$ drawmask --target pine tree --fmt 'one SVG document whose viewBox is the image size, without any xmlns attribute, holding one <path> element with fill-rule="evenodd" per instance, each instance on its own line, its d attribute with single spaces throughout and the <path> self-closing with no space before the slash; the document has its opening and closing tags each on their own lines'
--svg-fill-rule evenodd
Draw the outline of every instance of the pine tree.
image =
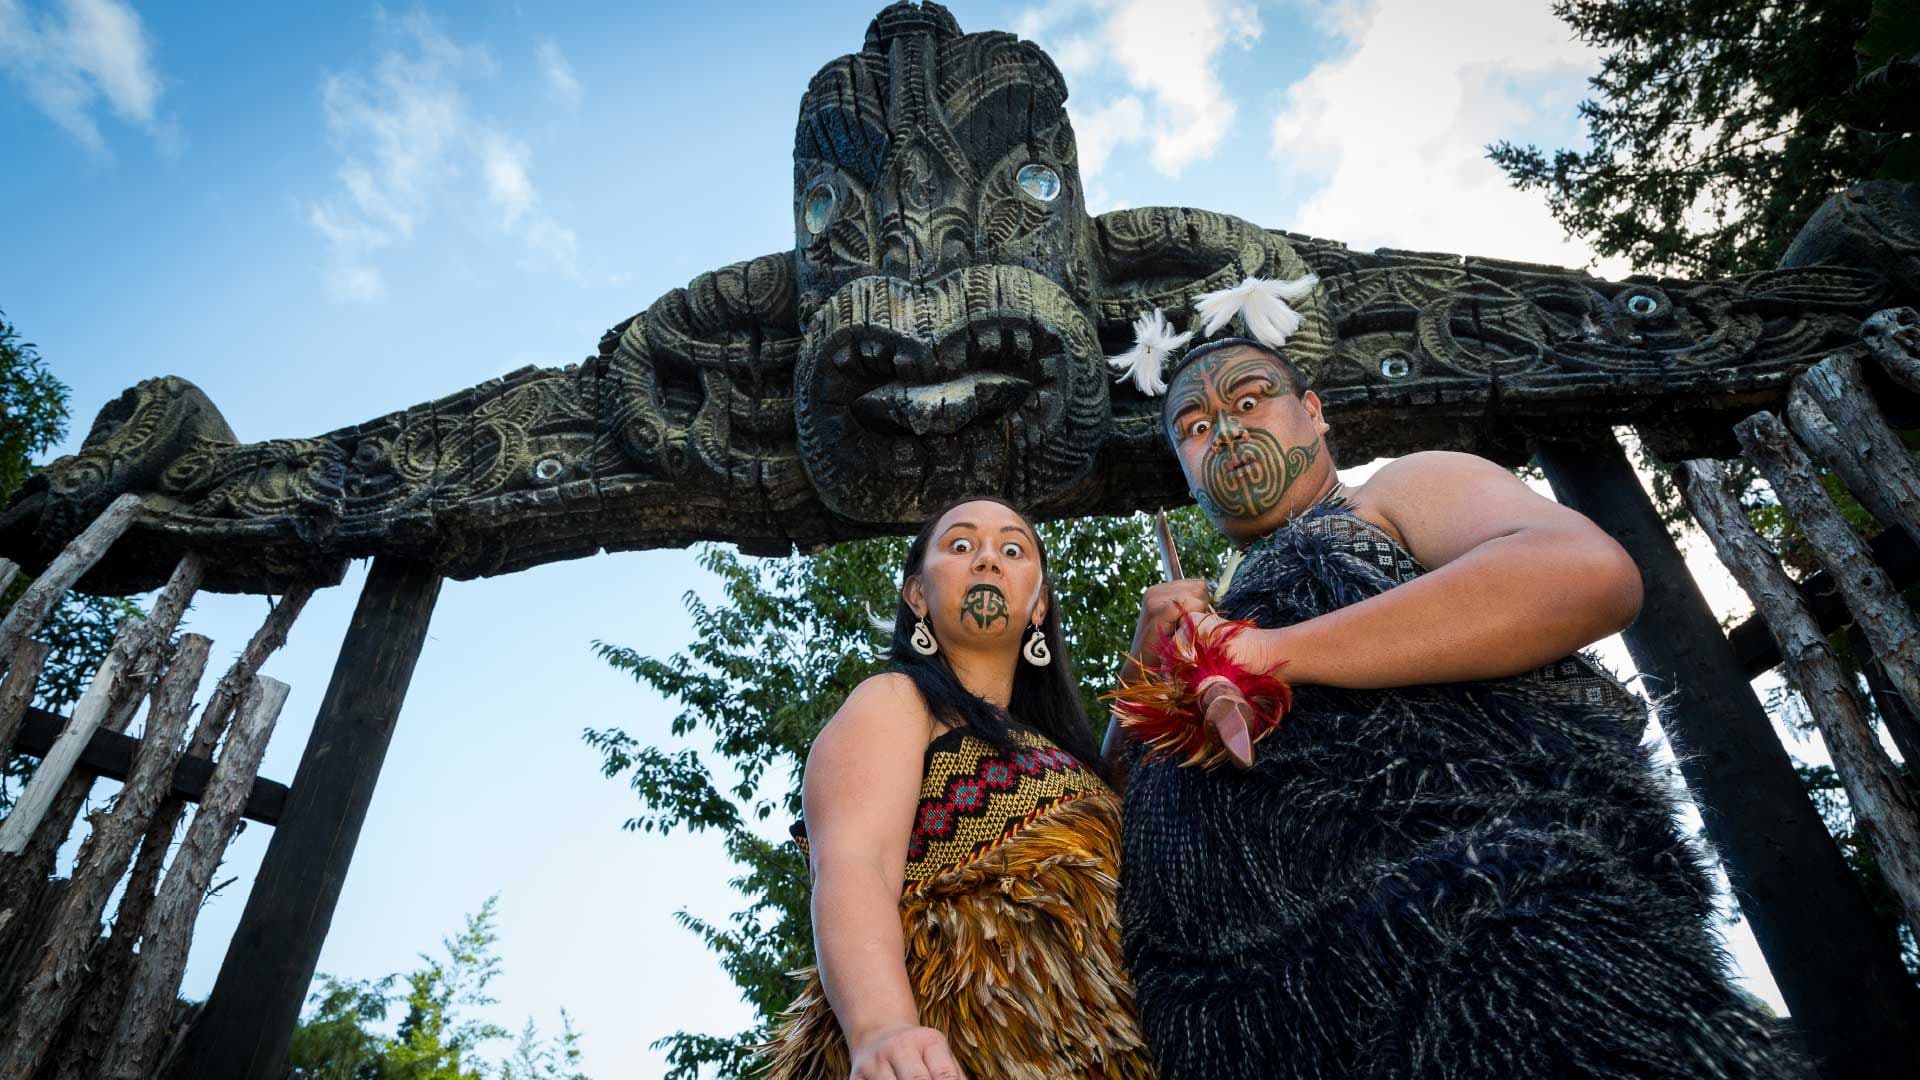
<svg viewBox="0 0 1920 1080">
<path fill-rule="evenodd" d="M 1920 179 L 1920 44 L 1916 0 L 1556 0 L 1554 11 L 1582 41 L 1606 50 L 1589 99 L 1580 106 L 1590 146 L 1583 150 L 1495 144 L 1489 154 L 1520 188 L 1543 191 L 1558 222 L 1604 256 L 1625 256 L 1637 270 L 1711 277 L 1772 268 L 1823 199 L 1849 184 L 1873 177 Z"/>
</svg>

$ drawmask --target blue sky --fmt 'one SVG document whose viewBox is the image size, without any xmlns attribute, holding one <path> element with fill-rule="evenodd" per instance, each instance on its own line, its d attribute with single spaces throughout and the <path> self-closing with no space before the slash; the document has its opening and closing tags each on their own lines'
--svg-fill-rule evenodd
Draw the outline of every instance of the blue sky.
<svg viewBox="0 0 1920 1080">
<path fill-rule="evenodd" d="M 6 223 L 0 306 L 73 390 L 73 450 L 99 407 L 142 378 L 174 373 L 201 386 L 244 440 L 317 434 L 441 395 L 526 364 L 561 365 L 586 357 L 604 329 L 701 271 L 789 246 L 793 126 L 799 94 L 818 66 L 857 47 L 879 1 L 811 5 L 164 5 L 113 0 L 0 0 L 0 220 Z M 736 906 L 717 838 L 622 833 L 634 803 L 578 738 L 586 726 L 665 736 L 670 708 L 592 657 L 596 637 L 665 655 L 691 639 L 680 596 L 715 589 L 690 552 L 609 555 L 445 587 L 320 968 L 350 978 L 401 970 L 497 891 L 505 968 L 493 1014 L 509 1026 L 573 1013 L 595 1077 L 655 1076 L 663 1067 L 648 1043 L 675 1030 L 734 1031 L 748 1015 L 711 956 L 670 918 L 679 907 L 718 919 Z M 1511 191 L 1480 150 L 1498 137 L 1566 145 L 1580 138 L 1573 109 L 1596 62 L 1538 3 L 1390 0 L 1353 4 L 1084 1 L 951 4 L 964 29 L 1012 28 L 1045 44 L 1068 76 L 1091 209 L 1183 203 L 1365 246 L 1454 251 L 1580 266 L 1591 254 L 1563 237 L 1536 197 Z M 290 781 L 366 568 L 314 601 L 267 672 L 294 686 L 262 773 Z M 190 996 L 209 990 L 269 831 L 255 826 L 236 840 L 223 875 L 240 879 L 205 908 L 185 981 Z M 266 612 L 257 597 L 204 597 L 186 622 L 230 659 Z M 1743 930 L 1730 941 L 1761 995 L 1779 1003 Z M 1709 588 L 1723 615 L 1745 606 L 1721 577 Z"/>
</svg>

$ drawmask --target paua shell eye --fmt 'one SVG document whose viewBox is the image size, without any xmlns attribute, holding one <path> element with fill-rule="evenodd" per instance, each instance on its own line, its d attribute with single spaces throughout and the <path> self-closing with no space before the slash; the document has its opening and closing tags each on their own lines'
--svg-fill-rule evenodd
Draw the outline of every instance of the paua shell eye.
<svg viewBox="0 0 1920 1080">
<path fill-rule="evenodd" d="M 1030 163 L 1020 167 L 1015 176 L 1015 182 L 1026 194 L 1041 202 L 1052 202 L 1059 194 L 1062 186 L 1058 174 L 1050 167 L 1036 163 Z"/>
<path fill-rule="evenodd" d="M 831 219 L 835 204 L 835 193 L 829 185 L 821 184 L 812 188 L 805 197 L 802 210 L 804 228 L 811 234 L 817 235 L 824 231 Z"/>
<path fill-rule="evenodd" d="M 1643 322 L 1668 319 L 1673 311 L 1670 299 L 1659 289 L 1644 285 L 1637 285 L 1616 297 L 1614 302 L 1618 310 L 1624 311 L 1630 318 Z"/>
</svg>

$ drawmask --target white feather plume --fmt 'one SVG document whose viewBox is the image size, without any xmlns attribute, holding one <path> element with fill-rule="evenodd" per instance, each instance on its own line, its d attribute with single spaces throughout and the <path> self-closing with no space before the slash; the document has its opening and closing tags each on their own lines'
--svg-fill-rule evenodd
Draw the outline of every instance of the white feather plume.
<svg viewBox="0 0 1920 1080">
<path fill-rule="evenodd" d="M 1158 396 L 1166 391 L 1164 372 L 1172 351 L 1185 345 L 1194 336 L 1192 331 L 1176 333 L 1162 311 L 1157 308 L 1138 317 L 1134 320 L 1135 345 L 1123 354 L 1108 358 L 1108 364 L 1117 373 L 1115 382 L 1123 381 L 1130 377 L 1138 389 L 1147 396 Z"/>
<path fill-rule="evenodd" d="M 1317 275 L 1309 273 L 1297 279 L 1271 279 L 1248 277 L 1235 286 L 1202 294 L 1195 299 L 1195 311 L 1204 322 L 1205 333 L 1210 336 L 1216 333 L 1237 315 L 1242 316 L 1248 331 L 1254 339 L 1272 348 L 1279 348 L 1302 324 L 1302 316 L 1288 303 L 1306 298 L 1318 283 Z"/>
</svg>

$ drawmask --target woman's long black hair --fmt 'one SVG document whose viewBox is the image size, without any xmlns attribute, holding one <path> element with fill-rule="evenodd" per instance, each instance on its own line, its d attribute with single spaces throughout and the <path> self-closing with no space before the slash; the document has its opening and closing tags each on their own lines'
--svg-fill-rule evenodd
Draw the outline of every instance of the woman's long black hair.
<svg viewBox="0 0 1920 1080">
<path fill-rule="evenodd" d="M 1022 659 L 1018 662 L 1008 707 L 1004 711 L 966 689 L 941 654 L 923 656 L 909 644 L 917 617 L 902 596 L 897 606 L 890 651 L 893 667 L 912 679 L 932 715 L 950 727 L 966 729 L 996 746 L 1006 748 L 1011 740 L 1008 716 L 1043 735 L 1097 772 L 1104 769 L 1074 677 L 1070 655 L 1061 629 L 1060 606 L 1054 594 L 1045 551 L 1029 521 L 1040 563 L 1047 610 L 1041 629 L 1053 658 L 1051 664 L 1040 668 Z M 1026 520 L 1025 514 L 1010 503 L 993 496 L 971 496 L 955 500 L 930 516 L 909 547 L 899 583 L 922 571 L 935 528 L 951 509 L 966 502 L 989 501 L 1005 506 Z"/>
</svg>

